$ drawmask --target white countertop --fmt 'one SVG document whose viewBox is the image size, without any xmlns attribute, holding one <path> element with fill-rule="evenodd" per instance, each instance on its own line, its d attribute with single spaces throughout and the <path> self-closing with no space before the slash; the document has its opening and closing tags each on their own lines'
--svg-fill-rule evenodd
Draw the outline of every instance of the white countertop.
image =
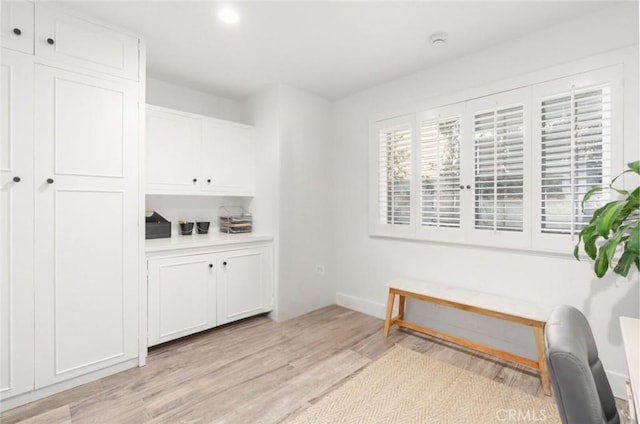
<svg viewBox="0 0 640 424">
<path fill-rule="evenodd" d="M 629 377 L 633 394 L 633 399 L 635 407 L 636 417 L 640 408 L 640 320 L 635 318 L 625 317 L 620 317 L 620 323 L 626 357 L 629 373 Z"/>
<path fill-rule="evenodd" d="M 216 232 L 212 232 L 208 234 L 194 234 L 185 236 L 175 235 L 170 238 L 154 239 L 145 240 L 145 252 L 157 252 L 181 249 L 187 249 L 203 247 L 228 245 L 266 241 L 272 241 L 274 236 L 253 233 L 241 234 L 228 234 Z"/>
<path fill-rule="evenodd" d="M 459 288 L 431 282 L 419 281 L 407 279 L 396 279 L 386 284 L 386 286 L 406 291 L 457 303 L 491 310 L 510 315 L 522 317 L 541 322 L 546 322 L 553 308 L 552 306 L 539 303 L 529 302 L 524 300 L 474 291 L 469 289 Z"/>
</svg>

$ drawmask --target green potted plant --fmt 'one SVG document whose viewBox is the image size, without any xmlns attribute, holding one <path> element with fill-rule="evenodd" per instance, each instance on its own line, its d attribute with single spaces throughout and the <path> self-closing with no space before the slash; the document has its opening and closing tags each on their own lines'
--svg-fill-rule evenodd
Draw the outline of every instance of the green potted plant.
<svg viewBox="0 0 640 424">
<path fill-rule="evenodd" d="M 596 193 L 605 190 L 613 190 L 625 198 L 614 200 L 595 210 L 587 226 L 583 228 L 579 234 L 579 239 L 574 249 L 574 255 L 579 261 L 579 252 L 581 243 L 586 254 L 594 261 L 594 272 L 600 278 L 606 274 L 607 270 L 612 269 L 614 273 L 626 277 L 633 264 L 640 271 L 640 213 L 639 209 L 640 193 L 640 185 L 631 191 L 613 187 L 613 183 L 621 176 L 627 173 L 634 173 L 640 175 L 640 161 L 628 163 L 628 168 L 612 180 L 608 187 L 597 187 L 590 190 L 586 193 L 582 201 L 583 210 L 587 200 Z"/>
</svg>

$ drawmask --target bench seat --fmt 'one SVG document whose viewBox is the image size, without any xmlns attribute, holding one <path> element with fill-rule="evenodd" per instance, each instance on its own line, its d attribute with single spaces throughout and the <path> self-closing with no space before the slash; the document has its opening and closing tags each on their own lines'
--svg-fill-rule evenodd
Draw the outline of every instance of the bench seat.
<svg viewBox="0 0 640 424">
<path fill-rule="evenodd" d="M 539 371 L 543 390 L 546 395 L 551 395 L 551 389 L 544 351 L 544 331 L 547 319 L 553 308 L 551 306 L 498 295 L 491 294 L 430 282 L 407 279 L 395 279 L 386 284 L 389 292 L 384 331 L 386 337 L 393 325 L 413 330 L 526 366 L 535 370 Z M 419 300 L 513 322 L 533 328 L 537 354 L 537 361 L 500 350 L 466 339 L 447 334 L 409 322 L 404 319 L 406 298 Z M 393 318 L 393 309 L 396 295 L 399 297 L 399 304 L 398 315 Z"/>
</svg>

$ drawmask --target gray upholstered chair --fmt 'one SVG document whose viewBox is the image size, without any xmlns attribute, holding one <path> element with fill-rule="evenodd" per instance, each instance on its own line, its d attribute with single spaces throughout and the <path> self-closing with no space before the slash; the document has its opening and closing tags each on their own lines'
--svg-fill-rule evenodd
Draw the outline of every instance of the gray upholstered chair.
<svg viewBox="0 0 640 424">
<path fill-rule="evenodd" d="M 599 357 L 594 338 L 587 320 L 579 310 L 571 306 L 563 305 L 553 310 L 547 323 L 545 334 L 545 348 L 547 361 L 555 398 L 563 424 L 619 424 L 620 420 L 610 385 Z"/>
</svg>

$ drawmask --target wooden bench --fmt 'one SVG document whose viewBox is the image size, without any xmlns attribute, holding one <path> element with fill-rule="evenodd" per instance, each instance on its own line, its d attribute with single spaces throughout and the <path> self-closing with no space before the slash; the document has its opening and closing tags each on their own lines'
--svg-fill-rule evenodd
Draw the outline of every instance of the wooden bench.
<svg viewBox="0 0 640 424">
<path fill-rule="evenodd" d="M 547 318 L 551 311 L 551 307 L 515 299 L 462 289 L 458 289 L 439 284 L 412 280 L 398 279 L 385 284 L 389 289 L 388 300 L 384 330 L 384 335 L 388 336 L 391 326 L 395 325 L 399 327 L 406 328 L 523 365 L 539 372 L 543 391 L 546 395 L 551 396 L 551 390 L 544 349 L 544 331 Z M 404 319 L 406 298 L 415 299 L 509 321 L 519 324 L 529 326 L 533 328 L 537 352 L 537 361 L 494 348 L 462 338 L 443 333 L 432 329 L 409 322 Z M 396 294 L 399 298 L 398 316 L 392 317 Z"/>
</svg>

